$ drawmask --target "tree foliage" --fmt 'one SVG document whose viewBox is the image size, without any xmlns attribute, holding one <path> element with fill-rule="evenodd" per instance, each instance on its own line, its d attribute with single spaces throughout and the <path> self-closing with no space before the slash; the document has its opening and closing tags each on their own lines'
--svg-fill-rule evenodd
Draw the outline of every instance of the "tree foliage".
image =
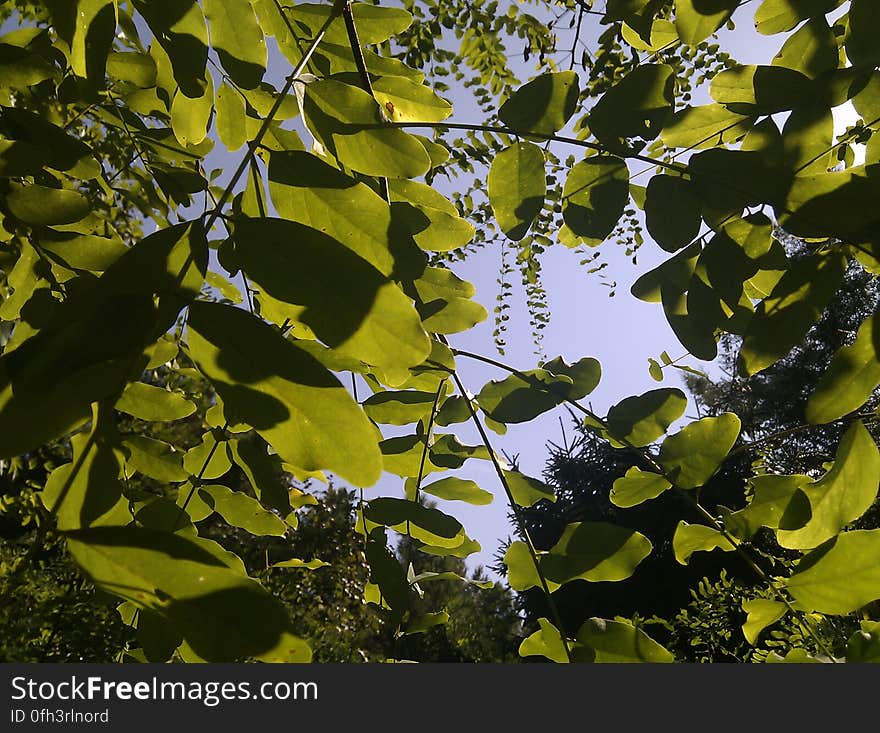
<svg viewBox="0 0 880 733">
<path fill-rule="evenodd" d="M 641 473 L 620 478 L 622 494 L 652 502 L 675 496 L 684 508 L 670 539 L 678 563 L 712 550 L 735 552 L 827 657 L 812 616 L 855 613 L 880 596 L 878 530 L 850 529 L 876 497 L 880 457 L 859 412 L 880 380 L 873 318 L 836 355 L 808 400 L 807 420 L 848 425 L 822 475 L 783 480 L 772 472 L 752 479 L 747 521 L 703 503 L 703 493 L 746 448 L 740 417 L 730 411 L 679 424 L 681 399 L 669 391 L 624 398 L 602 418 L 582 403 L 601 378 L 598 361 L 553 358 L 525 372 L 490 359 L 503 377 L 470 392 L 457 363 L 488 357 L 455 349 L 455 337 L 488 317 L 454 266 L 473 247 L 504 241 L 524 280 L 536 336 L 548 318 L 540 278 L 540 253 L 553 246 L 589 249 L 617 239 L 632 257 L 644 239 L 641 222 L 668 258 L 634 282 L 632 296 L 661 306 L 676 337 L 695 359 L 712 360 L 725 333 L 741 337 L 736 367 L 744 377 L 762 373 L 803 342 L 854 266 L 877 273 L 877 64 L 868 1 L 795 4 L 652 0 L 532 3 L 280 3 L 270 0 L 142 2 L 45 2 L 8 4 L 3 50 L 0 168 L 4 343 L 0 364 L 0 450 L 4 471 L 18 472 L 60 440 L 70 459 L 49 466 L 36 494 L 49 515 L 31 548 L 56 531 L 86 579 L 122 602 L 120 610 L 148 659 L 307 661 L 313 656 L 306 629 L 238 554 L 202 527 L 209 515 L 254 535 L 277 536 L 295 528 L 306 500 L 300 488 L 274 480 L 282 470 L 299 482 L 332 473 L 365 490 L 386 473 L 402 478 L 404 497 L 367 495 L 354 523 L 370 573 L 362 593 L 394 635 L 412 635 L 449 622 L 449 612 L 425 607 L 425 583 L 465 583 L 458 562 L 428 578 L 394 555 L 395 538 L 406 538 L 407 553 L 463 560 L 479 548 L 458 518 L 422 501 L 442 472 L 488 460 L 514 513 L 553 495 L 545 485 L 502 464 L 485 429 L 528 421 L 565 403 L 615 450 L 627 450 Z M 519 651 L 560 661 L 672 661 L 673 655 L 629 620 L 590 618 L 577 629 L 566 628 L 554 597 L 582 584 L 623 583 L 656 553 L 661 538 L 605 520 L 569 522 L 550 548 L 536 543 L 525 525 L 505 556 L 511 588 L 540 588 L 549 612 Z M 753 15 L 759 33 L 777 38 L 780 52 L 764 65 L 741 65 L 721 49 L 724 26 Z M 193 444 L 177 444 L 133 432 L 123 415 L 159 424 L 199 416 Z M 754 561 L 753 530 L 764 526 L 797 555 L 786 569 L 764 569 Z M 454 120 L 444 75 L 475 91 L 472 122 Z M 216 398 L 201 412 L 174 379 L 207 378 Z M 520 79 L 505 43 L 516 37 L 538 64 Z M 5 577 L 6 594 L 23 582 L 36 550 L 22 553 Z M 788 258 L 773 226 L 808 243 L 803 257 Z M 851 104 L 859 121 L 835 138 L 833 110 Z M 270 46 L 290 68 L 278 87 L 269 82 Z M 162 484 L 164 495 L 138 493 L 129 480 L 139 474 Z M 217 139 L 239 162 L 210 172 Z M 465 445 L 451 426 L 472 421 L 481 443 Z M 464 184 L 450 202 L 437 184 L 441 175 Z M 446 483 L 445 496 L 475 500 L 474 488 Z M 221 481 L 231 470 L 244 473 L 248 493 Z M 763 510 L 770 483 L 783 516 Z M 856 660 L 874 632 L 844 652 Z M 158 367 L 171 376 L 163 385 L 148 383 Z M 558 46 L 567 22 L 572 48 Z M 503 342 L 503 298 L 495 336 Z"/>
</svg>

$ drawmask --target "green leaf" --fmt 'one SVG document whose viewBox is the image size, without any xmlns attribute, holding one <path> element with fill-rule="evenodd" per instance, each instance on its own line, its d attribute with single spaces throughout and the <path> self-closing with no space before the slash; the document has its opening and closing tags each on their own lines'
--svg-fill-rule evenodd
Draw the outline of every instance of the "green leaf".
<svg viewBox="0 0 880 733">
<path fill-rule="evenodd" d="M 207 431 L 202 437 L 202 442 L 189 449 L 184 456 L 183 466 L 189 476 L 207 480 L 217 479 L 223 476 L 230 470 L 232 463 L 228 441 L 223 433 L 219 431 Z"/>
<path fill-rule="evenodd" d="M 447 624 L 450 618 L 447 612 L 444 611 L 435 613 L 428 613 L 421 615 L 410 621 L 405 630 L 403 635 L 411 635 L 425 632 L 434 627 Z"/>
<path fill-rule="evenodd" d="M 564 402 L 562 395 L 574 384 L 570 377 L 562 375 L 558 376 L 544 369 L 537 369 L 522 373 L 528 381 L 517 375 L 512 375 L 500 381 L 491 381 L 484 386 L 477 397 L 480 407 L 494 420 L 505 424 L 526 422 Z"/>
<path fill-rule="evenodd" d="M 827 614 L 848 614 L 880 598 L 880 529 L 844 532 L 831 539 L 804 557 L 797 565 L 794 572 L 783 584 L 802 608 Z"/>
<path fill-rule="evenodd" d="M 68 547 L 76 562 L 98 587 L 155 612 L 172 624 L 197 654 L 208 661 L 227 662 L 251 657 L 270 662 L 310 661 L 311 653 L 307 643 L 293 634 L 283 605 L 266 592 L 258 582 L 227 566 L 218 556 L 219 546 L 209 541 L 130 526 L 92 528 L 67 533 Z"/>
<path fill-rule="evenodd" d="M 607 91 L 591 110 L 588 122 L 590 130 L 602 143 L 618 144 L 628 138 L 639 137 L 647 141 L 656 138 L 673 111 L 675 78 L 672 67 L 664 64 L 643 64 L 637 67 Z"/>
<path fill-rule="evenodd" d="M 392 178 L 414 178 L 427 173 L 431 165 L 428 153 L 419 141 L 399 128 L 384 126 L 380 105 L 366 91 L 332 79 L 323 79 L 308 84 L 305 88 L 303 112 L 308 128 L 327 151 L 345 165 L 361 173 Z"/>
<path fill-rule="evenodd" d="M 237 86 L 250 90 L 258 86 L 266 70 L 267 58 L 267 50 L 263 34 L 249 0 L 204 0 L 205 14 L 210 25 L 211 45 L 217 53 L 223 67 Z"/>
<path fill-rule="evenodd" d="M 719 549 L 726 552 L 735 550 L 735 546 L 719 530 L 703 525 L 692 525 L 680 520 L 673 536 L 673 549 L 676 560 L 679 564 L 687 565 L 692 554 L 697 552 Z"/>
<path fill-rule="evenodd" d="M 369 262 L 384 275 L 413 280 L 425 267 L 425 256 L 414 246 L 410 237 L 394 225 L 390 206 L 367 185 L 348 176 L 314 155 L 301 151 L 273 152 L 269 166 L 269 188 L 273 203 L 281 217 L 326 233 Z M 398 184 L 410 182 L 396 180 L 388 183 L 392 192 Z"/>
<path fill-rule="evenodd" d="M 532 132 L 548 135 L 561 130 L 575 111 L 579 93 L 578 77 L 572 70 L 538 76 L 519 88 L 503 103 L 498 112 L 499 119 L 507 126 L 519 132 Z"/>
<path fill-rule="evenodd" d="M 609 236 L 617 225 L 629 200 L 629 173 L 625 161 L 615 156 L 598 155 L 579 162 L 570 169 L 563 191 L 563 219 L 573 233 L 590 244 L 599 244 Z"/>
<path fill-rule="evenodd" d="M 81 220 L 91 212 L 91 205 L 85 196 L 73 190 L 50 188 L 32 184 L 24 186 L 13 185 L 6 197 L 6 205 L 12 214 L 26 224 L 37 226 L 46 226 L 71 224 Z"/>
<path fill-rule="evenodd" d="M 86 78 L 96 86 L 103 87 L 107 57 L 116 35 L 117 19 L 117 4 L 115 0 L 77 0 L 73 2 L 61 0 L 49 0 L 47 4 L 52 15 L 53 24 L 57 33 L 64 42 L 71 67 L 75 75 Z"/>
<path fill-rule="evenodd" d="M 265 290 L 273 297 L 302 309 L 298 319 L 311 328 L 323 342 L 343 355 L 358 359 L 381 369 L 392 387 L 400 384 L 408 375 L 408 368 L 422 363 L 429 353 L 430 342 L 412 302 L 401 290 L 370 263 L 328 235 L 297 223 L 278 219 L 244 219 L 236 225 L 236 257 L 258 291 Z M 334 288 L 327 288 L 323 277 L 326 272 L 334 272 Z"/>
<path fill-rule="evenodd" d="M 845 433 L 839 445 L 833 466 L 821 479 L 803 488 L 809 500 L 812 516 L 802 528 L 791 531 L 781 530 L 777 532 L 777 540 L 782 547 L 802 550 L 816 547 L 834 536 L 848 524 L 862 516 L 875 501 L 880 483 L 880 453 L 873 438 L 861 422 L 857 420 Z"/>
<path fill-rule="evenodd" d="M 489 199 L 495 216 L 501 229 L 510 240 L 518 241 L 526 235 L 534 220 L 543 207 L 546 193 L 546 173 L 543 153 L 539 147 L 527 141 L 519 141 L 498 153 L 491 164 L 487 181 Z"/>
<path fill-rule="evenodd" d="M 435 395 L 429 392 L 413 391 L 382 391 L 375 394 L 365 400 L 362 405 L 369 418 L 380 424 L 405 425 L 416 422 L 430 415 Z"/>
<path fill-rule="evenodd" d="M 63 531 L 93 526 L 124 523 L 130 520 L 127 500 L 122 499 L 119 461 L 108 440 L 113 436 L 107 435 L 100 412 L 89 435 L 80 434 L 72 438 L 73 462 L 61 465 L 49 474 L 40 498 L 47 510 L 55 516 L 58 529 Z"/>
<path fill-rule="evenodd" d="M 880 622 L 863 620 L 860 623 L 860 630 L 855 632 L 848 640 L 846 650 L 846 662 L 851 663 L 880 663 Z"/>
<path fill-rule="evenodd" d="M 335 376 L 293 342 L 286 340 L 274 329 L 245 312 L 230 306 L 210 303 L 195 303 L 190 308 L 188 323 L 190 353 L 222 398 L 228 415 L 252 425 L 286 461 L 303 470 L 330 469 L 355 485 L 371 486 L 381 475 L 381 459 L 372 425 Z"/>
<path fill-rule="evenodd" d="M 133 382 L 127 385 L 115 407 L 121 411 L 146 421 L 172 421 L 182 419 L 196 412 L 196 405 L 179 394 L 165 389 L 140 382 Z"/>
<path fill-rule="evenodd" d="M 810 502 L 805 492 L 807 486 L 812 483 L 812 478 L 804 475 L 759 475 L 748 480 L 752 495 L 747 506 L 739 511 L 730 513 L 724 516 L 725 528 L 738 539 L 750 539 L 763 526 L 774 529 L 793 530 L 802 528 L 809 520 L 811 516 Z"/>
<path fill-rule="evenodd" d="M 271 567 L 276 568 L 298 568 L 310 570 L 316 570 L 325 567 L 331 567 L 331 563 L 325 562 L 318 559 L 313 559 L 309 561 L 305 561 L 295 558 L 293 558 L 288 560 L 272 564 Z"/>
<path fill-rule="evenodd" d="M 58 69 L 47 61 L 41 56 L 26 49 L 0 43 L 0 88 L 4 88 L 4 91 L 24 89 L 50 79 L 54 79 L 59 76 Z"/>
<path fill-rule="evenodd" d="M 621 28 L 623 39 L 632 47 L 639 50 L 655 53 L 673 46 L 680 40 L 675 25 L 671 21 L 660 18 L 656 18 L 651 26 L 649 38 L 647 40 L 639 35 L 638 31 L 625 22 Z"/>
<path fill-rule="evenodd" d="M 791 30 L 803 20 L 808 18 L 826 14 L 841 4 L 844 0 L 764 0 L 755 13 L 755 26 L 759 33 L 770 35 Z"/>
<path fill-rule="evenodd" d="M 442 208 L 435 208 L 405 200 L 400 200 L 400 196 L 392 193 L 391 211 L 396 233 L 402 237 L 404 232 L 409 234 L 420 249 L 430 252 L 446 252 L 463 247 L 473 239 L 475 230 L 472 224 L 459 216 L 453 205 L 451 213 L 445 204 Z M 397 179 L 397 183 L 416 183 L 403 179 Z"/>
<path fill-rule="evenodd" d="M 818 321 L 826 305 L 837 291 L 845 271 L 845 256 L 831 252 L 807 256 L 795 262 L 789 271 L 784 274 L 769 296 L 759 304 L 754 318 L 747 328 L 739 356 L 740 368 L 743 373 L 749 375 L 755 374 L 770 366 L 785 355 L 804 338 L 809 329 Z"/>
<path fill-rule="evenodd" d="M 140 435 L 133 434 L 124 437 L 122 444 L 129 454 L 125 461 L 126 467 L 130 472 L 139 472 L 144 475 L 164 483 L 177 482 L 186 480 L 189 475 L 182 467 L 182 455 L 176 452 L 172 446 L 162 441 Z"/>
<path fill-rule="evenodd" d="M 610 435 L 617 440 L 639 447 L 648 445 L 664 435 L 669 426 L 683 415 L 687 404 L 687 399 L 681 390 L 674 388 L 663 388 L 649 391 L 641 395 L 626 398 L 609 409 L 606 421 Z"/>
<path fill-rule="evenodd" d="M 719 104 L 710 104 L 697 107 L 686 107 L 676 112 L 664 126 L 661 135 L 664 145 L 670 148 L 700 149 L 714 147 L 738 139 L 752 126 L 752 118 L 732 111 Z"/>
<path fill-rule="evenodd" d="M 50 258 L 71 269 L 79 269 L 102 273 L 129 250 L 120 240 L 115 238 L 80 234 L 73 232 L 55 232 L 51 230 L 44 230 L 39 246 Z"/>
<path fill-rule="evenodd" d="M 150 27 L 154 37 L 170 59 L 175 80 L 184 94 L 193 98 L 202 96 L 209 74 L 205 74 L 208 54 L 208 30 L 200 5 L 192 0 L 164 0 L 159 4 L 145 0 L 134 0 L 135 7 Z"/>
<path fill-rule="evenodd" d="M 274 514 L 266 510 L 254 499 L 242 493 L 233 491 L 226 486 L 218 485 L 203 485 L 198 488 L 199 497 L 225 520 L 231 526 L 240 528 L 256 536 L 284 536 L 288 528 L 287 524 Z"/>
<path fill-rule="evenodd" d="M 859 408 L 870 398 L 880 381 L 880 358 L 877 353 L 880 342 L 880 318 L 875 312 L 862 323 L 852 344 L 843 347 L 837 351 L 808 401 L 805 412 L 807 420 L 812 424 L 823 424 L 838 419 Z"/>
<path fill-rule="evenodd" d="M 49 151 L 44 147 L 17 140 L 0 140 L 0 177 L 20 177 L 37 174 L 49 162 Z"/>
<path fill-rule="evenodd" d="M 13 287 L 13 292 L 0 305 L 0 318 L 6 321 L 12 321 L 20 317 L 22 309 L 31 298 L 41 282 L 41 258 L 36 249 L 26 241 L 22 241 L 20 255 L 16 261 L 14 267 L 6 272 L 7 286 Z"/>
<path fill-rule="evenodd" d="M 784 201 L 776 204 L 776 212 L 781 226 L 789 233 L 803 237 L 836 237 L 852 242 L 862 242 L 871 240 L 880 219 L 880 213 L 872 205 L 880 192 L 880 181 L 877 177 L 875 165 L 852 167 L 846 170 L 794 176 Z"/>
<path fill-rule="evenodd" d="M 743 600 L 742 609 L 747 613 L 747 619 L 742 628 L 745 638 L 751 645 L 755 645 L 762 631 L 783 617 L 787 612 L 787 606 L 782 602 L 759 598 L 750 600 Z"/>
<path fill-rule="evenodd" d="M 470 504 L 479 506 L 491 504 L 494 496 L 489 492 L 480 488 L 474 481 L 462 479 L 457 477 L 448 477 L 420 487 L 421 491 L 445 500 L 454 501 L 463 501 Z"/>
<path fill-rule="evenodd" d="M 252 435 L 238 439 L 230 440 L 229 444 L 232 460 L 244 473 L 261 503 L 266 507 L 277 510 L 286 520 L 290 520 L 290 516 L 293 511 L 292 499 L 297 490 L 289 488 L 282 477 L 282 461 L 277 455 L 268 453 L 266 442 Z"/>
<path fill-rule="evenodd" d="M 599 384 L 601 377 L 601 365 L 597 360 L 591 357 L 585 357 L 569 365 L 562 357 L 558 356 L 542 364 L 541 368 L 558 376 L 567 377 L 572 380 L 572 386 L 559 382 L 554 384 L 555 393 L 562 395 L 571 400 L 579 400 L 590 394 Z"/>
<path fill-rule="evenodd" d="M 144 351 L 173 325 L 184 302 L 201 286 L 208 249 L 201 228 L 182 224 L 161 231 L 139 242 L 103 274 L 94 287 L 71 293 L 66 301 L 54 309 L 48 323 L 36 334 L 0 358 L 0 458 L 17 455 L 62 435 L 87 419 L 90 404 L 120 394 L 126 383 L 140 376 L 147 361 Z"/>
<path fill-rule="evenodd" d="M 145 53 L 135 52 L 124 52 L 112 51 L 107 58 L 107 74 L 113 79 L 131 84 L 142 89 L 148 89 L 156 86 L 157 74 L 156 64 L 152 57 Z"/>
<path fill-rule="evenodd" d="M 171 107 L 171 125 L 177 140 L 183 145 L 196 145 L 202 142 L 207 136 L 208 127 L 214 102 L 214 90 L 212 78 L 209 73 L 206 77 L 206 82 L 200 95 L 192 96 L 185 94 L 180 89 L 174 96 Z"/>
<path fill-rule="evenodd" d="M 759 212 L 742 217 L 736 217 L 723 226 L 724 233 L 742 249 L 748 258 L 756 260 L 770 252 L 773 241 L 772 232 L 772 221 L 764 214 Z"/>
<path fill-rule="evenodd" d="M 770 114 L 790 110 L 810 100 L 815 91 L 808 77 L 798 71 L 781 66 L 763 66 L 750 65 L 733 67 L 724 71 L 713 77 L 710 90 L 713 100 L 740 114 L 747 115 L 757 115 Z"/>
<path fill-rule="evenodd" d="M 656 175 L 651 179 L 646 190 L 645 213 L 647 228 L 654 240 L 666 251 L 674 252 L 688 245 L 699 233 L 702 222 L 701 214 L 702 210 L 701 202 L 691 182 L 685 179 L 668 175 Z"/>
<path fill-rule="evenodd" d="M 501 469 L 515 504 L 524 507 L 530 507 L 542 500 L 556 502 L 556 495 L 552 488 L 543 482 L 523 474 L 518 471 Z"/>
<path fill-rule="evenodd" d="M 848 16 L 848 33 L 845 44 L 846 54 L 850 62 L 855 66 L 876 66 L 878 61 L 878 50 L 876 45 L 877 19 L 875 12 L 876 8 L 870 0 L 852 0 Z"/>
<path fill-rule="evenodd" d="M 79 139 L 70 135 L 43 117 L 22 108 L 4 107 L 1 110 L 4 124 L 14 134 L 10 135 L 17 140 L 37 147 L 48 156 L 47 165 L 55 170 L 67 172 L 73 176 L 84 179 L 98 178 L 101 174 L 101 168 L 92 149 Z"/>
<path fill-rule="evenodd" d="M 655 498 L 673 486 L 671 483 L 662 476 L 651 472 L 643 471 L 636 467 L 630 467 L 624 476 L 615 480 L 609 498 L 614 505 L 623 508 L 629 508 Z"/>
<path fill-rule="evenodd" d="M 382 76 L 372 82 L 373 96 L 384 109 L 387 116 L 392 122 L 439 122 L 452 115 L 452 105 L 427 86 L 401 76 Z"/>
<path fill-rule="evenodd" d="M 377 6 L 366 3 L 354 2 L 351 6 L 360 43 L 364 46 L 379 44 L 406 30 L 413 22 L 412 14 L 401 8 Z M 333 8 L 328 4 L 297 3 L 288 13 L 290 18 L 306 26 L 314 36 L 330 15 Z M 348 46 L 348 37 L 342 18 L 337 16 L 327 30 L 326 40 L 330 43 Z"/>
<path fill-rule="evenodd" d="M 740 4 L 740 0 L 675 0 L 675 27 L 682 42 L 695 47 L 711 35 L 729 20 L 734 11 Z"/>
<path fill-rule="evenodd" d="M 468 458 L 490 460 L 489 450 L 483 445 L 472 446 L 463 444 L 453 434 L 437 434 L 434 443 L 430 446 L 429 455 L 432 463 L 437 466 L 445 468 L 455 469 L 460 468 Z"/>
<path fill-rule="evenodd" d="M 839 52 L 837 40 L 831 28 L 825 18 L 820 16 L 808 21 L 786 40 L 779 53 L 772 60 L 773 66 L 781 66 L 798 71 L 810 78 L 814 78 L 825 72 L 837 70 L 839 62 Z M 853 19 L 851 10 L 849 19 Z"/>
<path fill-rule="evenodd" d="M 230 153 L 238 150 L 247 140 L 245 121 L 245 101 L 237 91 L 224 82 L 216 92 L 216 118 L 215 122 L 218 135 Z"/>
<path fill-rule="evenodd" d="M 518 651 L 520 657 L 539 656 L 547 658 L 556 663 L 569 663 L 564 643 L 559 630 L 545 618 L 538 618 L 539 629 L 521 642 Z"/>
<path fill-rule="evenodd" d="M 734 413 L 725 413 L 717 417 L 704 418 L 688 425 L 679 432 L 666 438 L 662 444 L 658 460 L 676 486 L 687 489 L 700 487 L 708 481 L 720 466 L 739 436 L 741 425 L 739 418 Z"/>
<path fill-rule="evenodd" d="M 398 617 L 409 608 L 411 597 L 410 587 L 403 569 L 398 561 L 387 547 L 384 541 L 380 542 L 371 537 L 366 543 L 365 556 L 370 569 L 370 583 L 376 585 L 381 594 L 381 600 L 389 606 Z"/>
<path fill-rule="evenodd" d="M 422 319 L 423 328 L 430 333 L 445 334 L 457 333 L 469 330 L 487 318 L 487 311 L 482 305 L 471 299 L 476 291 L 472 284 L 462 280 L 446 268 L 427 268 L 422 275 L 414 284 L 421 301 L 417 309 Z"/>
<path fill-rule="evenodd" d="M 527 544 L 518 540 L 510 544 L 504 556 L 503 561 L 507 571 L 509 587 L 516 591 L 523 591 L 533 587 L 541 587 L 541 581 Z M 550 592 L 559 587 L 558 583 L 548 584 Z"/>
<path fill-rule="evenodd" d="M 614 621 L 594 617 L 589 619 L 582 625 L 577 634 L 577 642 L 596 653 L 592 661 L 598 663 L 674 663 L 673 655 L 661 645 L 649 637 L 644 631 L 627 621 Z"/>
<path fill-rule="evenodd" d="M 624 580 L 632 575 L 639 563 L 651 553 L 652 545 L 648 538 L 636 531 L 604 522 L 578 522 L 568 524 L 558 542 L 540 559 L 541 568 L 548 580 L 560 585 L 579 579 L 592 582 Z"/>
</svg>

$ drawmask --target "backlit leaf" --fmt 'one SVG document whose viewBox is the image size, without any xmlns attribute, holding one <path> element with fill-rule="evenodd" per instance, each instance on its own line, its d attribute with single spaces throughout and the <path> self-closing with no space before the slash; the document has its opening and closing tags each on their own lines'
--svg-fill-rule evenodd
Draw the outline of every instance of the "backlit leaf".
<svg viewBox="0 0 880 733">
<path fill-rule="evenodd" d="M 487 182 L 489 199 L 494 213 L 499 225 L 508 238 L 517 241 L 525 236 L 535 218 L 543 207 L 546 190 L 546 177 L 543 153 L 539 147 L 527 141 L 520 141 L 498 153 L 491 164 Z"/>
<path fill-rule="evenodd" d="M 579 630 L 576 636 L 578 643 L 595 652 L 592 660 L 596 663 L 670 663 L 674 661 L 673 655 L 661 645 L 649 637 L 644 631 L 627 621 L 608 620 L 599 618 L 589 618 Z"/>
<path fill-rule="evenodd" d="M 717 417 L 707 417 L 686 426 L 679 432 L 666 438 L 662 444 L 658 460 L 676 486 L 686 489 L 699 487 L 706 483 L 720 466 L 735 443 L 739 435 L 741 424 L 739 419 L 734 413 L 725 413 Z"/>
<path fill-rule="evenodd" d="M 793 574 L 785 582 L 785 586 L 802 608 L 829 614 L 848 614 L 880 598 L 880 529 L 844 532 L 831 539 L 804 557 L 797 565 Z"/>
<path fill-rule="evenodd" d="M 208 303 L 199 303 L 191 305 L 188 322 L 190 354 L 211 381 L 223 400 L 228 414 L 251 425 L 273 446 L 283 459 L 304 470 L 330 469 L 357 485 L 371 486 L 381 474 L 381 460 L 372 427 L 364 414 L 335 377 L 311 356 L 283 337 L 274 329 L 245 312 L 230 306 Z"/>
<path fill-rule="evenodd" d="M 673 549 L 677 563 L 687 565 L 692 553 L 717 549 L 724 551 L 731 551 L 735 549 L 734 545 L 718 530 L 704 525 L 689 524 L 683 521 L 679 521 L 673 537 Z"/>
<path fill-rule="evenodd" d="M 632 507 L 654 498 L 671 488 L 672 484 L 661 475 L 641 470 L 636 467 L 628 469 L 625 476 L 615 480 L 609 496 L 611 502 L 617 506 L 624 508 Z"/>
<path fill-rule="evenodd" d="M 814 483 L 804 486 L 803 490 L 809 500 L 812 516 L 802 528 L 788 531 L 781 529 L 777 532 L 777 539 L 781 546 L 791 549 L 809 549 L 817 546 L 834 536 L 848 524 L 861 516 L 873 503 L 876 498 L 880 484 L 880 453 L 873 438 L 861 422 L 856 421 L 847 431 L 841 440 L 832 468 L 820 479 Z"/>
<path fill-rule="evenodd" d="M 837 351 L 808 401 L 805 413 L 808 421 L 814 425 L 833 421 L 861 407 L 869 398 L 880 381 L 880 358 L 877 353 L 880 342 L 880 319 L 875 312 L 862 323 L 852 344 L 843 347 Z"/>
<path fill-rule="evenodd" d="M 210 25 L 211 44 L 216 51 L 224 68 L 237 86 L 251 90 L 259 84 L 264 74 L 267 62 L 267 51 L 263 35 L 253 9 L 249 0 L 204 0 L 205 14 Z"/>
</svg>

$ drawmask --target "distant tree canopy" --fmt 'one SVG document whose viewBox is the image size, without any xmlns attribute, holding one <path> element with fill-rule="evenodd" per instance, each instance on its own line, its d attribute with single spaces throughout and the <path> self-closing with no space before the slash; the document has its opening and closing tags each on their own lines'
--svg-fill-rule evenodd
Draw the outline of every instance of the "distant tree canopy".
<svg viewBox="0 0 880 733">
<path fill-rule="evenodd" d="M 519 532 L 502 559 L 510 589 L 540 593 L 545 606 L 517 647 L 519 656 L 563 662 L 672 661 L 732 648 L 734 616 L 749 647 L 731 656 L 790 661 L 863 661 L 880 657 L 880 533 L 870 517 L 880 481 L 874 396 L 880 377 L 880 328 L 872 293 L 880 269 L 879 18 L 872 0 L 487 0 L 283 3 L 276 0 L 11 0 L 0 5 L 0 465 L 4 622 L 22 630 L 9 604 L 62 597 L 75 610 L 106 602 L 97 657 L 119 642 L 127 660 L 304 662 L 314 659 L 507 659 L 520 628 L 506 592 L 466 573 L 464 562 L 481 548 L 454 514 L 457 503 L 508 502 Z M 654 379 L 716 361 L 737 375 L 701 388 L 704 413 L 684 419 L 687 396 L 672 385 L 621 398 L 602 416 L 586 401 L 603 377 L 597 358 L 545 356 L 542 335 L 550 317 L 541 264 L 549 249 L 565 251 L 613 295 L 635 275 L 629 295 L 660 307 L 686 356 L 650 360 Z M 508 428 L 564 406 L 583 424 L 590 494 L 573 501 L 575 484 L 547 484 L 504 463 L 500 447 Z M 493 334 L 485 349 L 463 350 L 460 337 L 490 317 L 461 265 L 477 248 L 490 248 L 499 263 Z M 82 631 L 61 644 L 59 634 L 80 615 L 67 611 L 33 621 L 33 639 L 5 650 L 9 656 L 75 656 L 92 636 Z M 610 617 L 619 593 L 629 613 L 662 611 L 716 561 L 731 569 L 671 620 Z M 541 360 L 514 366 L 496 357 L 526 331 Z M 761 35 L 773 44 L 762 64 L 741 64 L 731 51 Z M 484 487 L 466 477 L 475 460 L 490 466 L 497 482 Z M 644 598 L 632 589 L 663 578 L 677 591 Z M 492 366 L 498 379 L 472 385 L 467 362 Z M 529 328 L 510 317 L 515 292 L 526 300 Z M 642 264 L 645 246 L 659 265 L 636 273 L 612 263 Z M 313 489 L 331 483 L 358 492 L 354 516 L 350 495 Z M 314 528 L 324 527 L 332 554 L 321 558 Z M 543 523 L 533 517 L 557 498 L 562 508 Z M 758 577 L 740 599 L 743 563 Z M 847 311 L 847 292 L 871 296 Z M 784 627 L 772 650 L 755 646 Z M 820 323 L 830 306 L 846 319 Z"/>
</svg>

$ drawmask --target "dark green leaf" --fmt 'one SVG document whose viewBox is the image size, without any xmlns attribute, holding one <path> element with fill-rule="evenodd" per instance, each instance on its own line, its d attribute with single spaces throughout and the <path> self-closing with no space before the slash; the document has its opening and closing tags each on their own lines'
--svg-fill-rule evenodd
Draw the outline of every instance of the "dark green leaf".
<svg viewBox="0 0 880 733">
<path fill-rule="evenodd" d="M 575 110 L 579 93 L 578 76 L 572 71 L 543 74 L 535 78 L 515 91 L 502 105 L 498 112 L 498 116 L 504 124 L 516 131 L 552 134 L 562 129 Z"/>
<path fill-rule="evenodd" d="M 628 397 L 610 409 L 606 420 L 609 432 L 616 440 L 640 447 L 648 445 L 664 435 L 669 426 L 683 415 L 688 401 L 681 390 L 674 388 L 662 388 L 647 392 L 639 396 Z"/>
<path fill-rule="evenodd" d="M 674 252 L 688 245 L 699 233 L 702 224 L 700 200 L 691 182 L 685 179 L 668 175 L 657 175 L 652 178 L 647 187 L 645 206 L 646 225 L 652 237 L 664 249 L 669 252 Z"/>
<path fill-rule="evenodd" d="M 515 241 L 522 239 L 528 231 L 532 223 L 543 207 L 546 190 L 546 176 L 543 153 L 539 147 L 527 141 L 520 141 L 498 153 L 492 162 L 488 176 L 488 195 L 494 213 L 500 227 L 507 237 Z"/>
<path fill-rule="evenodd" d="M 614 156 L 601 155 L 589 158 L 576 164 L 569 172 L 563 191 L 563 219 L 573 233 L 590 244 L 598 244 L 605 240 L 616 227 L 629 199 L 629 173 L 625 161 Z"/>
</svg>

